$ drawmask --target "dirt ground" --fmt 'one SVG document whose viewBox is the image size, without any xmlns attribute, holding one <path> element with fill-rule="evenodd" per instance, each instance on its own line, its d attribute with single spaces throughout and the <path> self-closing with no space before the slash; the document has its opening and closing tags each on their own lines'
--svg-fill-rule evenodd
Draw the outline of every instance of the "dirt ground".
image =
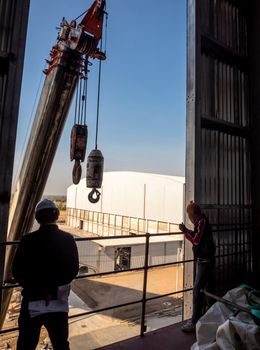
<svg viewBox="0 0 260 350">
<path fill-rule="evenodd" d="M 99 309 L 118 304 L 122 304 L 142 299 L 143 279 L 143 271 L 136 271 L 134 272 L 128 272 L 106 276 L 89 278 L 87 279 L 75 280 L 72 285 L 72 290 L 92 309 Z M 154 268 L 148 271 L 147 292 L 147 297 L 153 297 L 183 289 L 183 283 L 182 279 L 183 273 L 183 269 L 182 265 L 177 266 L 175 265 L 164 268 Z M 140 306 L 138 304 L 122 308 L 111 310 L 103 314 L 108 315 L 121 319 L 129 319 L 139 317 Z M 183 296 L 180 294 L 157 299 L 147 303 L 147 313 L 158 311 L 165 305 L 174 304 L 176 300 L 180 300 Z"/>
<path fill-rule="evenodd" d="M 70 326 L 70 335 L 71 347 L 73 350 L 88 349 L 95 349 L 122 340 L 131 338 L 140 334 L 141 302 L 130 306 L 122 307 L 88 316 L 79 321 L 75 320 Z M 75 293 L 93 310 L 107 307 L 113 305 L 126 303 L 136 300 L 141 300 L 142 296 L 143 280 L 143 271 L 136 272 L 127 272 L 108 276 L 98 277 L 74 281 L 72 288 Z M 182 320 L 182 294 L 179 294 L 158 299 L 154 301 L 147 302 L 146 307 L 146 320 L 147 330 L 151 330 L 169 325 Z M 148 275 L 147 297 L 157 296 L 178 290 L 182 290 L 182 266 L 175 266 L 164 268 L 155 268 L 150 271 Z"/>
</svg>

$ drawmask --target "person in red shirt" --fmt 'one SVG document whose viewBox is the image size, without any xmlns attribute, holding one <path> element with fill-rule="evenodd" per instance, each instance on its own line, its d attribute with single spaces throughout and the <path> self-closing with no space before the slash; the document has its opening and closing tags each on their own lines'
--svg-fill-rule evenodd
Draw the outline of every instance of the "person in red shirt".
<svg viewBox="0 0 260 350">
<path fill-rule="evenodd" d="M 202 316 L 205 302 L 204 296 L 201 290 L 204 289 L 213 292 L 214 286 L 214 276 L 213 272 L 215 263 L 215 246 L 213 238 L 211 226 L 206 216 L 203 214 L 199 205 L 193 202 L 191 202 L 187 207 L 187 213 L 190 220 L 194 226 L 194 230 L 189 230 L 183 223 L 179 225 L 180 230 L 184 233 L 186 239 L 191 242 L 195 261 L 196 263 L 196 272 L 193 293 L 193 310 L 192 319 L 185 324 L 182 328 L 182 331 L 187 332 L 194 332 L 196 324 L 200 317 Z"/>
</svg>

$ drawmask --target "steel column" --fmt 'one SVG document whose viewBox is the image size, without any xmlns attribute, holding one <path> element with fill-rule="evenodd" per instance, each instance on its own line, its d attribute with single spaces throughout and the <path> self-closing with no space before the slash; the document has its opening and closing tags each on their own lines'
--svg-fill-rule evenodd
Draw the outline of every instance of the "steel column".
<svg viewBox="0 0 260 350">
<path fill-rule="evenodd" d="M 13 170 L 13 166 L 18 115 L 23 66 L 27 27 L 29 10 L 29 0 L 1 0 L 0 3 L 0 162 L 1 166 L 0 177 L 0 241 L 5 241 L 7 236 L 9 208 Z M 5 248 L 3 245 L 0 249 L 0 283 L 3 282 L 5 255 Z M 2 312 L 2 292 L 0 289 L 0 315 Z M 0 329 L 2 324 L 0 317 Z"/>
<path fill-rule="evenodd" d="M 147 299 L 146 295 L 147 287 L 148 271 L 149 259 L 149 245 L 150 233 L 147 232 L 146 235 L 145 251 L 144 264 L 144 268 L 143 287 L 142 306 L 141 322 L 141 326 L 140 335 L 143 336 L 146 330 L 145 320 L 146 312 L 146 303 Z"/>
</svg>

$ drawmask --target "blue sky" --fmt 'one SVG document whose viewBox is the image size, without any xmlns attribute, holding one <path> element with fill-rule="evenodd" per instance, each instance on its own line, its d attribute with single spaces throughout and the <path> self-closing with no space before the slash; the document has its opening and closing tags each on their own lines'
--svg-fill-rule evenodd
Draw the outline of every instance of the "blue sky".
<svg viewBox="0 0 260 350">
<path fill-rule="evenodd" d="M 107 0 L 107 9 L 109 13 L 107 53 L 108 58 L 103 65 L 100 118 L 99 147 L 105 155 L 105 171 L 122 170 L 131 170 L 176 175 L 184 175 L 185 152 L 186 49 L 186 0 Z M 63 16 L 70 20 L 76 17 L 91 5 L 92 0 L 47 0 L 43 1 L 31 0 L 30 11 L 18 128 L 14 177 L 16 175 L 32 113 L 37 90 L 44 79 L 41 72 L 45 64 L 44 59 L 48 58 L 49 52 L 57 37 L 57 28 Z M 69 158 L 70 131 L 73 124 L 74 110 L 72 105 L 45 191 L 48 194 L 64 194 L 71 183 L 71 174 L 72 164 Z M 90 70 L 88 86 L 89 91 L 88 122 L 89 131 L 88 152 L 94 147 L 95 121 L 97 93 L 97 60 Z M 85 177 L 85 164 L 83 164 L 83 174 Z"/>
</svg>

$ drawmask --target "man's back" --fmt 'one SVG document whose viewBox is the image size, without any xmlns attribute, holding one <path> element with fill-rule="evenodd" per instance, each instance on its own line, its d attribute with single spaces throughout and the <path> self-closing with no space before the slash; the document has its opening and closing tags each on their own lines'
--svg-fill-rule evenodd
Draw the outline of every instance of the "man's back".
<svg viewBox="0 0 260 350">
<path fill-rule="evenodd" d="M 60 230 L 56 224 L 59 217 L 59 210 L 55 203 L 45 198 L 37 204 L 35 211 L 35 219 L 40 225 L 39 230 L 28 234 L 23 237 L 17 249 L 13 264 L 13 275 L 16 280 L 23 288 L 22 294 L 23 296 L 18 323 L 19 329 L 19 335 L 17 343 L 17 350 L 35 350 L 39 339 L 41 328 L 43 326 L 47 329 L 54 350 L 69 350 L 68 331 L 68 312 L 69 308 L 68 301 L 70 282 L 76 277 L 79 267 L 79 263 L 77 247 L 74 238 L 69 234 Z"/>
<path fill-rule="evenodd" d="M 23 237 L 17 250 L 13 265 L 13 274 L 16 280 L 21 284 L 24 289 L 23 294 L 31 300 L 39 300 L 47 294 L 55 296 L 57 292 L 57 287 L 69 283 L 77 274 L 79 266 L 77 248 L 73 237 L 69 234 L 61 230 L 54 224 L 41 226 L 40 229 Z"/>
</svg>

